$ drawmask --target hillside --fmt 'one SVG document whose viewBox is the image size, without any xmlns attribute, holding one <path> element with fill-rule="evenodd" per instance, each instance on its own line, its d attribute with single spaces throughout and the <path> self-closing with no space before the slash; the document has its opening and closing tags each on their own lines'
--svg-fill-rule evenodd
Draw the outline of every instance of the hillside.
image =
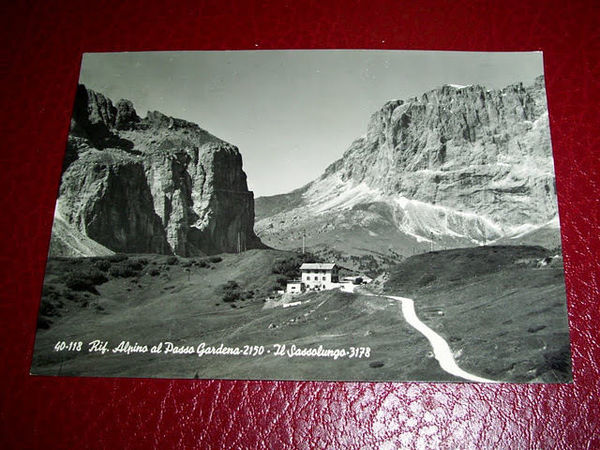
<svg viewBox="0 0 600 450">
<path fill-rule="evenodd" d="M 562 258 L 554 258 L 552 253 L 540 247 L 508 246 L 491 246 L 426 253 L 410 257 L 393 269 L 383 290 L 388 293 L 413 297 L 418 316 L 448 341 L 458 356 L 459 365 L 466 370 L 480 371 L 483 375 L 497 380 L 551 382 L 566 382 L 571 380 L 569 336 Z"/>
<path fill-rule="evenodd" d="M 441 370 L 431 355 L 427 340 L 404 322 L 396 304 L 386 299 L 331 291 L 307 294 L 293 299 L 265 303 L 265 297 L 278 283 L 280 276 L 273 271 L 295 255 L 275 250 L 252 250 L 239 254 L 225 254 L 209 258 L 180 258 L 157 255 L 117 255 L 99 258 L 55 258 L 50 260 L 41 307 L 32 370 L 33 374 L 100 376 L 257 379 L 362 380 L 431 380 L 460 381 Z M 255 345 L 273 349 L 276 344 L 331 348 L 370 347 L 370 357 L 361 359 L 294 358 L 278 357 L 266 353 L 256 357 L 170 355 L 54 352 L 55 343 L 67 339 L 88 343 L 95 339 L 108 340 L 113 348 L 121 341 L 152 345 L 167 341 L 180 345 L 219 344 L 234 346 Z M 296 301 L 302 302 L 286 308 L 282 305 Z M 68 274 L 73 272 L 80 274 L 74 280 Z M 89 277 L 82 277 L 80 273 L 90 273 Z"/>
<path fill-rule="evenodd" d="M 226 254 L 205 258 L 181 258 L 158 255 L 117 255 L 95 258 L 53 258 L 49 262 L 38 324 L 32 374 L 61 375 L 257 379 L 462 381 L 440 370 L 426 338 L 406 323 L 398 301 L 360 291 L 353 294 L 336 291 L 311 292 L 297 297 L 267 298 L 291 269 L 301 261 L 301 255 L 273 250 L 253 250 L 239 254 Z M 432 252 L 407 258 L 392 271 L 384 288 L 385 294 L 413 297 L 418 317 L 447 341 L 460 368 L 491 380 L 518 382 L 562 382 L 570 380 L 570 357 L 562 263 L 540 247 L 518 247 L 500 246 Z M 53 351 L 56 343 L 66 339 L 88 343 L 97 338 L 115 347 L 121 340 L 148 346 L 168 341 L 180 345 L 264 346 L 265 353 L 256 357 L 134 354 L 95 354 Z M 370 347 L 369 357 L 361 359 L 295 358 L 273 356 L 276 344 L 289 346 L 334 348 Z"/>
<path fill-rule="evenodd" d="M 418 294 L 423 288 L 436 289 L 445 288 L 452 284 L 461 285 L 468 284 L 471 279 L 509 269 L 524 269 L 537 267 L 538 263 L 545 258 L 553 256 L 551 252 L 541 247 L 521 246 L 480 246 L 482 247 L 467 248 L 428 252 L 410 257 L 390 270 L 386 290 L 390 291 L 394 290 L 403 292 L 408 296 Z"/>
</svg>

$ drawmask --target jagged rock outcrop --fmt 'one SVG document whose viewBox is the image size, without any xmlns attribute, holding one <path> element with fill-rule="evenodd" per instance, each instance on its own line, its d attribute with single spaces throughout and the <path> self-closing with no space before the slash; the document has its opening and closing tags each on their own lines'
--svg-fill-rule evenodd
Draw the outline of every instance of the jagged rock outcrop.
<svg viewBox="0 0 600 450">
<path fill-rule="evenodd" d="M 51 254 L 60 254 L 63 249 L 76 247 L 74 236 L 84 236 L 110 251 L 120 252 L 176 254 L 186 256 L 231 252 L 241 249 L 264 247 L 253 231 L 254 217 L 254 201 L 252 192 L 248 191 L 245 174 L 242 168 L 242 158 L 237 148 L 219 139 L 192 123 L 153 112 L 143 119 L 139 117 L 130 101 L 121 99 L 115 107 L 109 99 L 80 85 L 77 92 L 57 206 L 57 217 L 61 217 L 61 225 L 53 227 Z M 73 254 L 94 252 L 94 245 L 82 245 L 82 249 L 69 252 Z M 66 241 L 65 227 L 71 227 L 68 246 L 60 241 Z"/>
<path fill-rule="evenodd" d="M 72 164 L 63 176 L 58 201 L 58 207 L 64 219 L 89 238 L 115 252 L 132 253 L 170 253 L 170 248 L 159 216 L 154 213 L 152 195 L 144 174 L 144 165 L 131 157 L 116 158 L 111 155 L 99 155 L 91 152 Z"/>
<path fill-rule="evenodd" d="M 115 121 L 114 125 L 116 129 L 121 130 L 135 129 L 135 125 L 139 123 L 140 119 L 137 114 L 131 101 L 123 99 L 120 99 L 116 106 L 116 114 Z"/>
<path fill-rule="evenodd" d="M 390 102 L 372 116 L 366 136 L 355 141 L 340 160 L 327 169 L 326 174 L 339 176 L 341 180 L 357 184 L 363 182 L 385 194 L 399 194 L 411 199 L 479 213 L 501 222 L 545 222 L 554 217 L 557 209 L 545 92 L 543 86 L 543 78 L 539 78 L 534 85 L 526 88 L 521 84 L 512 85 L 500 90 L 488 90 L 481 86 L 452 87 L 447 86 L 425 93 L 421 97 Z M 537 199 L 533 204 L 519 204 L 517 200 L 525 197 Z"/>
<path fill-rule="evenodd" d="M 342 233 L 359 235 L 365 249 L 375 240 L 381 240 L 380 250 L 385 250 L 384 237 L 398 251 L 417 242 L 435 241 L 442 246 L 459 246 L 486 243 L 524 233 L 557 221 L 557 204 L 546 100 L 543 77 L 539 77 L 530 87 L 517 84 L 493 91 L 482 86 L 444 86 L 411 99 L 390 101 L 372 116 L 365 135 L 355 140 L 341 158 L 329 166 L 320 178 L 287 196 L 257 199 L 257 232 L 266 243 L 283 247 L 298 247 L 298 236 L 308 229 L 309 241 L 331 245 L 327 240 Z M 288 198 L 289 207 L 282 207 Z M 413 242 L 405 242 L 409 236 Z"/>
</svg>

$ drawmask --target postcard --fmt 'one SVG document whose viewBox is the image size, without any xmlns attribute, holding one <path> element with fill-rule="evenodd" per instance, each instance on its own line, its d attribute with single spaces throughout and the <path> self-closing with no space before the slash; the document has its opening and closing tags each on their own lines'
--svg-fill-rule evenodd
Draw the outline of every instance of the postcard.
<svg viewBox="0 0 600 450">
<path fill-rule="evenodd" d="M 510 53 L 348 50 L 309 50 L 305 51 L 232 51 L 89 53 L 83 54 L 52 227 L 31 371 L 34 375 L 219 379 L 558 383 L 571 382 L 571 361 L 558 204 L 541 52 Z"/>
</svg>

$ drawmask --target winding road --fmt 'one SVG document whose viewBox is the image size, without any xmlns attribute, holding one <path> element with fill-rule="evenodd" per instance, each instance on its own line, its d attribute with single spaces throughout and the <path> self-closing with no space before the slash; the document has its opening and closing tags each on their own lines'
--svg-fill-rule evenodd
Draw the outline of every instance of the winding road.
<svg viewBox="0 0 600 450">
<path fill-rule="evenodd" d="M 477 376 L 465 371 L 459 367 L 455 360 L 452 352 L 446 340 L 422 322 L 416 314 L 414 307 L 414 302 L 412 299 L 398 296 L 378 295 L 369 293 L 361 292 L 362 295 L 377 297 L 385 297 L 396 301 L 401 302 L 401 309 L 406 322 L 428 339 L 433 349 L 434 356 L 443 370 L 448 373 L 466 380 L 477 382 L 498 383 L 496 381 Z M 342 287 L 342 291 L 353 293 L 356 287 L 353 285 L 346 285 Z"/>
</svg>

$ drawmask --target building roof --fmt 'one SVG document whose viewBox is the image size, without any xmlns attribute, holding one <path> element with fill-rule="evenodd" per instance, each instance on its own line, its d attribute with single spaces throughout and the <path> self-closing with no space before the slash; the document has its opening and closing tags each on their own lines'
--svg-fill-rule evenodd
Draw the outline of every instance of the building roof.
<svg viewBox="0 0 600 450">
<path fill-rule="evenodd" d="M 303 263 L 300 268 L 300 270 L 331 270 L 337 265 L 334 263 Z"/>
</svg>

